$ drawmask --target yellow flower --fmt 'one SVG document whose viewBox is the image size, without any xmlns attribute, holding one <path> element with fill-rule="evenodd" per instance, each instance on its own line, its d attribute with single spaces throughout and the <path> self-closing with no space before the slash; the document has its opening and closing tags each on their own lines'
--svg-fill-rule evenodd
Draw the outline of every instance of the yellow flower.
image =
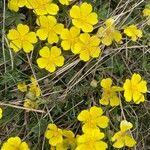
<svg viewBox="0 0 150 150">
<path fill-rule="evenodd" d="M 88 132 L 92 130 L 98 129 L 99 131 L 99 127 L 102 128 L 106 128 L 108 125 L 109 120 L 108 117 L 101 115 L 103 114 L 103 110 L 99 107 L 94 106 L 92 107 L 88 110 L 85 110 L 81 111 L 77 118 L 79 121 L 83 122 L 83 126 L 82 128 L 83 132 Z"/>
<path fill-rule="evenodd" d="M 130 79 L 126 79 L 126 80 L 123 86 L 124 90 L 124 96 L 126 101 L 129 102 L 133 99 L 134 103 L 139 104 L 140 102 L 144 102 L 145 99 L 143 93 L 146 93 L 147 92 L 147 88 L 146 84 L 147 84 L 145 80 L 142 80 L 141 76 L 138 74 L 134 73 L 132 76 L 131 81 Z"/>
<path fill-rule="evenodd" d="M 74 0 L 59 0 L 59 2 L 63 5 L 69 5 L 69 2 L 72 2 Z"/>
<path fill-rule="evenodd" d="M 119 97 L 118 97 L 116 92 L 121 91 L 124 89 L 118 86 L 112 86 L 112 79 L 108 78 L 105 79 L 103 79 L 100 84 L 103 88 L 103 92 L 102 97 L 99 102 L 101 103 L 99 104 L 105 105 L 109 105 L 109 103 L 112 107 L 117 106 L 118 106 L 120 102 L 119 101 Z"/>
<path fill-rule="evenodd" d="M 41 91 L 39 87 L 35 78 L 31 76 L 31 84 L 29 84 L 29 93 L 31 97 L 34 96 L 32 97 L 39 97 L 41 93 Z M 32 96 L 31 96 L 31 95 L 32 95 Z"/>
<path fill-rule="evenodd" d="M 132 41 L 136 41 L 137 39 L 142 37 L 143 35 L 141 30 L 136 27 L 138 26 L 134 25 L 131 25 L 129 26 L 124 29 L 124 33 L 128 36 L 132 38 L 131 39 Z"/>
<path fill-rule="evenodd" d="M 52 0 L 30 0 L 30 5 L 33 9 L 35 14 L 38 15 L 47 15 L 45 14 L 56 15 L 58 13 L 59 9 L 59 8 L 56 4 L 52 3 Z"/>
<path fill-rule="evenodd" d="M 62 40 L 61 45 L 64 50 L 69 50 L 69 49 L 73 50 L 75 44 L 78 40 L 79 39 L 80 29 L 73 26 L 70 30 L 66 29 L 62 30 L 61 35 L 60 36 Z"/>
<path fill-rule="evenodd" d="M 98 33 L 97 34 L 101 39 L 103 44 L 107 46 L 111 45 L 113 41 L 113 40 L 117 42 L 117 43 L 121 42 L 122 38 L 122 36 L 120 32 L 121 31 L 116 30 L 115 27 L 114 22 L 115 24 L 115 20 L 111 18 L 110 18 L 106 20 L 105 23 L 105 27 L 101 27 L 98 29 Z"/>
<path fill-rule="evenodd" d="M 45 46 L 45 47 L 42 48 L 39 53 L 41 57 L 37 59 L 37 63 L 40 68 L 44 68 L 50 72 L 54 72 L 55 71 L 57 66 L 59 67 L 63 66 L 64 62 L 64 58 L 61 54 L 61 49 L 55 46 L 53 46 L 50 50 L 49 48 Z"/>
<path fill-rule="evenodd" d="M 88 61 L 91 57 L 94 58 L 100 57 L 99 56 L 101 52 L 101 50 L 99 46 L 100 42 L 100 40 L 97 36 L 93 36 L 89 37 L 91 36 L 87 33 L 83 33 L 81 34 L 80 34 L 78 42 L 74 45 L 74 47 L 72 51 L 74 54 L 78 54 L 80 55 L 80 59 L 84 61 Z"/>
<path fill-rule="evenodd" d="M 72 24 L 78 28 L 81 28 L 83 32 L 92 32 L 93 30 L 93 25 L 97 24 L 98 23 L 98 19 L 97 19 L 98 17 L 96 13 L 92 12 L 92 8 L 91 4 L 85 3 L 83 3 L 79 6 L 75 5 L 71 8 L 70 13 L 71 18 L 72 16 Z"/>
<path fill-rule="evenodd" d="M 100 140 L 104 138 L 104 133 L 103 133 L 98 130 L 93 130 L 92 132 L 89 130 L 90 131 L 82 135 L 77 137 L 77 148 L 74 150 L 106 150 L 108 148 L 107 143 L 103 142 L 104 141 Z"/>
<path fill-rule="evenodd" d="M 0 107 L 0 119 L 1 119 L 3 115 L 2 116 L 3 112 L 3 111 Z"/>
<path fill-rule="evenodd" d="M 27 8 L 31 8 L 31 7 L 28 2 L 28 0 L 9 0 L 8 3 L 8 7 L 9 9 L 15 11 L 16 13 L 19 9 L 19 7 L 23 7 L 26 6 Z"/>
<path fill-rule="evenodd" d="M 24 106 L 25 108 L 36 109 L 37 109 L 39 105 L 38 106 L 37 101 L 34 101 L 26 98 L 24 101 L 23 107 Z"/>
<path fill-rule="evenodd" d="M 1 150 L 30 150 L 27 143 L 26 142 L 22 142 L 22 141 L 19 137 L 15 136 L 17 137 L 11 137 L 2 145 Z"/>
<path fill-rule="evenodd" d="M 27 90 L 27 86 L 25 82 L 22 82 L 17 85 L 18 90 L 20 90 L 22 92 L 26 92 Z"/>
<path fill-rule="evenodd" d="M 58 128 L 55 124 L 49 124 L 46 133 L 45 131 L 45 136 L 48 140 L 49 138 L 49 144 L 52 146 L 56 146 L 58 144 L 63 142 L 63 135 L 61 134 L 63 134 L 62 130 Z"/>
<path fill-rule="evenodd" d="M 9 30 L 9 34 L 8 32 L 7 37 L 10 41 L 10 45 L 9 46 L 16 52 L 17 52 L 23 48 L 23 50 L 27 53 L 28 53 L 34 49 L 33 43 L 36 43 L 37 41 L 36 34 L 33 32 L 29 32 L 29 27 L 27 25 L 19 24 L 18 23 L 17 29 L 13 29 Z"/>
<path fill-rule="evenodd" d="M 112 137 L 112 141 L 116 143 L 113 144 L 113 147 L 117 148 L 121 148 L 125 146 L 132 147 L 136 144 L 136 142 L 132 136 L 130 134 L 129 130 L 133 127 L 132 123 L 129 122 L 125 120 L 123 120 L 122 122 L 121 120 L 120 127 L 120 131 L 119 131 L 113 135 L 115 136 Z"/>
<path fill-rule="evenodd" d="M 39 36 L 40 40 L 46 40 L 48 37 L 48 41 L 50 44 L 57 43 L 59 40 L 58 33 L 59 35 L 62 31 L 64 27 L 64 25 L 60 23 L 57 23 L 57 21 L 55 17 L 51 16 L 41 16 L 37 19 L 37 23 L 40 27 L 37 31 L 37 36 Z"/>
</svg>

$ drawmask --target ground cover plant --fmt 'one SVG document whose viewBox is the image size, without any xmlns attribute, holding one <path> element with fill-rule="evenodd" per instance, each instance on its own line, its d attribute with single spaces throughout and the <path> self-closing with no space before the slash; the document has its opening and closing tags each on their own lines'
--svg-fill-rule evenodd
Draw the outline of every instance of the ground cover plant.
<svg viewBox="0 0 150 150">
<path fill-rule="evenodd" d="M 150 90 L 150 0 L 78 0 L 10 0 L 6 1 L 4 0 L 0 2 L 1 12 L 1 27 L 0 83 L 0 150 L 99 150 L 125 149 L 146 150 L 150 149 Z"/>
</svg>

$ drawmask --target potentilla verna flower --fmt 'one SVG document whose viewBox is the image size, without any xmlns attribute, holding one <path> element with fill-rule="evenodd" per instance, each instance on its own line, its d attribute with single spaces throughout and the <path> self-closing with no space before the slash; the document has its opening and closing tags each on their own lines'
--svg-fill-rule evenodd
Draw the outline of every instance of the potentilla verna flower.
<svg viewBox="0 0 150 150">
<path fill-rule="evenodd" d="M 124 90 L 124 96 L 126 101 L 129 102 L 130 102 L 132 99 L 134 103 L 139 104 L 140 102 L 144 102 L 145 98 L 144 97 L 144 93 L 148 92 L 147 91 L 147 82 L 141 78 L 142 77 L 138 74 L 134 73 L 132 76 L 131 81 L 130 79 L 126 79 L 126 80 L 123 86 Z"/>
<path fill-rule="evenodd" d="M 91 131 L 89 129 L 89 131 L 83 134 L 84 135 L 79 135 L 77 138 L 77 146 L 75 150 L 106 150 L 108 147 L 107 143 L 106 143 L 103 141 L 102 140 L 104 137 L 104 133 L 100 132 L 99 130 L 95 130 Z"/>
<path fill-rule="evenodd" d="M 73 6 L 70 11 L 70 15 L 72 19 L 72 24 L 77 27 L 82 29 L 83 32 L 92 32 L 93 30 L 93 25 L 97 24 L 98 22 L 98 17 L 96 13 L 94 12 L 92 12 L 92 5 L 87 3 L 82 3 L 80 6 L 76 5 Z"/>
<path fill-rule="evenodd" d="M 107 117 L 103 115 L 101 114 L 103 114 L 103 110 L 99 107 L 94 106 L 92 107 L 88 110 L 82 110 L 78 116 L 77 119 L 83 123 L 83 127 L 82 128 L 83 132 L 86 132 L 91 131 L 97 129 L 95 130 L 99 130 L 99 126 L 101 128 L 106 128 L 108 125 L 109 121 L 108 117 Z"/>
<path fill-rule="evenodd" d="M 49 48 L 45 46 L 45 47 L 42 48 L 39 52 L 39 53 L 41 57 L 37 59 L 37 63 L 40 68 L 44 68 L 48 71 L 50 72 L 54 72 L 55 71 L 57 66 L 59 67 L 63 66 L 64 62 L 64 58 L 61 54 L 61 49 L 55 46 L 53 46 L 50 50 Z"/>
<path fill-rule="evenodd" d="M 75 44 L 72 50 L 73 53 L 75 54 L 79 54 L 81 60 L 86 61 L 87 61 L 91 58 L 96 58 L 100 56 L 101 52 L 101 50 L 99 46 L 100 42 L 100 39 L 96 36 L 95 35 L 91 36 L 87 33 L 84 33 L 80 34 L 78 42 L 76 43 Z"/>
<path fill-rule="evenodd" d="M 131 135 L 129 130 L 133 127 L 132 123 L 129 122 L 125 120 L 123 120 L 122 122 L 121 120 L 120 127 L 120 131 L 117 132 L 117 134 L 116 132 L 112 138 L 112 142 L 114 142 L 113 147 L 117 148 L 121 148 L 125 146 L 132 147 L 136 144 L 136 142 L 132 136 Z"/>
<path fill-rule="evenodd" d="M 60 23 L 57 23 L 57 21 L 55 17 L 53 16 L 40 16 L 37 20 L 37 24 L 38 24 L 40 28 L 38 29 L 36 33 L 40 40 L 44 40 L 48 39 L 48 41 L 50 44 L 57 43 L 59 40 L 59 36 L 57 35 L 61 34 L 62 30 L 64 29 L 64 25 Z"/>
<path fill-rule="evenodd" d="M 137 39 L 142 37 L 143 35 L 142 31 L 139 29 L 138 29 L 136 25 L 131 25 L 127 27 L 125 27 L 124 32 L 128 37 L 131 37 L 131 40 L 135 42 Z"/>
<path fill-rule="evenodd" d="M 112 86 L 112 79 L 110 78 L 105 78 L 107 79 L 103 79 L 100 83 L 100 84 L 103 88 L 102 98 L 99 100 L 100 104 L 105 105 L 109 105 L 109 103 L 112 107 L 117 106 L 118 106 L 120 102 L 119 98 L 117 94 L 117 92 L 122 91 L 123 91 L 123 88 L 122 88 L 118 86 Z"/>
<path fill-rule="evenodd" d="M 27 143 L 22 141 L 19 137 L 15 136 L 17 137 L 11 137 L 2 145 L 1 150 L 30 150 L 30 149 Z"/>
<path fill-rule="evenodd" d="M 48 127 L 45 133 L 45 136 L 48 140 L 49 138 L 49 144 L 52 146 L 56 146 L 58 144 L 63 142 L 63 133 L 61 129 L 59 128 L 54 124 L 50 124 L 52 123 L 48 124 Z"/>
<path fill-rule="evenodd" d="M 150 25 L 150 6 L 149 5 L 145 5 L 147 6 L 143 11 L 144 18 L 145 16 L 147 19 L 147 24 Z"/>
<path fill-rule="evenodd" d="M 22 49 L 23 49 L 23 51 L 27 53 L 31 52 L 34 48 L 33 43 L 34 45 L 37 41 L 37 38 L 35 32 L 29 32 L 29 27 L 27 25 L 19 24 L 18 23 L 17 29 L 10 29 L 8 35 L 7 33 L 7 37 L 10 41 L 10 45 L 9 43 L 10 48 L 11 48 L 16 52 L 17 52 Z"/>
<path fill-rule="evenodd" d="M 115 20 L 111 18 L 110 18 L 105 21 L 105 25 L 106 26 L 102 27 L 99 28 L 97 33 L 98 37 L 100 37 L 101 40 L 103 44 L 107 46 L 111 45 L 113 41 L 116 41 L 117 43 L 121 42 L 122 38 L 122 36 L 120 32 L 121 31 L 116 30 L 115 27 L 114 22 L 115 24 Z"/>
<path fill-rule="evenodd" d="M 3 115 L 3 111 L 1 107 L 0 109 L 0 119 L 1 119 Z"/>
</svg>

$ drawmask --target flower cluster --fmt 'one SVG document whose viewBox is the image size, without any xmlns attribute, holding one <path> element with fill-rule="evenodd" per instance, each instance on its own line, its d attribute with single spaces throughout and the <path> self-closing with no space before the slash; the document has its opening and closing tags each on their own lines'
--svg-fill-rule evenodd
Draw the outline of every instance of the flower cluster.
<svg viewBox="0 0 150 150">
<path fill-rule="evenodd" d="M 19 91 L 20 90 L 22 92 L 26 92 L 26 94 L 24 102 L 24 107 L 28 108 L 37 109 L 39 105 L 39 102 L 38 97 L 40 96 L 41 92 L 36 80 L 36 79 L 31 76 L 31 83 L 28 85 L 27 86 L 25 82 L 22 82 L 17 85 Z"/>
<path fill-rule="evenodd" d="M 51 0 L 41 0 L 43 1 L 35 0 L 9 0 L 8 4 L 9 8 L 14 11 L 18 11 L 20 7 L 26 7 L 29 9 L 33 10 L 36 16 L 36 23 L 35 31 L 29 31 L 29 27 L 27 25 L 19 24 L 16 29 L 11 29 L 7 35 L 10 42 L 10 47 L 16 52 L 22 49 L 27 53 L 28 53 L 34 50 L 34 44 L 38 43 L 38 39 L 43 43 L 41 49 L 45 49 L 45 46 L 50 45 L 51 48 L 57 45 L 58 49 L 59 41 L 63 50 L 70 50 L 74 55 L 79 54 L 79 58 L 84 61 L 88 61 L 92 58 L 98 58 L 101 56 L 102 52 L 100 48 L 101 43 L 109 47 L 114 41 L 118 43 L 122 43 L 122 34 L 117 28 L 115 20 L 111 18 L 106 19 L 103 26 L 99 27 L 95 34 L 91 33 L 94 29 L 94 27 L 98 22 L 98 14 L 95 12 L 93 12 L 93 8 L 91 4 L 85 2 L 80 4 L 81 5 L 74 4 L 69 11 L 70 18 L 72 23 L 67 29 L 64 24 L 58 22 L 56 16 L 61 8 Z M 64 64 L 65 57 L 61 56 L 61 63 L 57 65 L 57 64 L 50 58 L 54 56 L 50 56 L 44 59 L 38 58 L 37 63 L 40 68 L 44 68 L 48 71 L 52 73 L 56 70 L 56 66 L 62 67 Z M 124 32 L 129 38 L 130 36 L 132 41 L 135 41 L 143 36 L 142 30 L 138 29 L 136 25 L 131 25 L 124 28 Z M 73 0 L 58 0 L 63 5 L 69 5 Z M 149 17 L 149 9 L 145 8 L 143 12 L 144 16 Z"/>
<path fill-rule="evenodd" d="M 17 137 L 11 137 L 5 142 L 3 144 L 1 148 L 1 150 L 30 150 L 30 149 L 27 143 L 22 141 L 19 137 L 15 136 Z"/>
<path fill-rule="evenodd" d="M 135 104 L 139 104 L 140 102 L 144 102 L 145 99 L 143 94 L 147 92 L 147 84 L 145 80 L 143 80 L 139 74 L 134 73 L 132 76 L 131 81 L 130 79 L 126 79 L 123 85 L 123 87 L 117 86 L 112 86 L 112 79 L 109 78 L 103 79 L 102 80 L 100 83 L 100 84 L 103 88 L 102 98 L 99 100 L 100 104 L 104 105 L 108 105 L 113 106 L 111 107 L 118 106 L 120 103 L 120 98 L 118 97 L 116 92 L 119 92 L 124 91 L 124 97 L 127 102 L 133 101 Z"/>
</svg>

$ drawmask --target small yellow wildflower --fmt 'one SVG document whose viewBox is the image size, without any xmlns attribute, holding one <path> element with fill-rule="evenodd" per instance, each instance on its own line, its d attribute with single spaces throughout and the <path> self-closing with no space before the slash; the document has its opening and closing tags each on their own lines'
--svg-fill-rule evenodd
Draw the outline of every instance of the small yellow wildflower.
<svg viewBox="0 0 150 150">
<path fill-rule="evenodd" d="M 3 112 L 3 111 L 0 107 L 0 119 L 1 119 L 3 115 L 2 116 Z"/>
<path fill-rule="evenodd" d="M 33 9 L 35 14 L 38 15 L 47 15 L 45 14 L 56 15 L 58 13 L 59 9 L 59 8 L 56 4 L 52 3 L 52 0 L 30 0 L 30 5 Z"/>
<path fill-rule="evenodd" d="M 89 4 L 85 2 L 83 3 L 79 6 L 75 5 L 71 8 L 70 13 L 71 18 L 72 16 L 72 24 L 78 28 L 81 28 L 83 32 L 92 32 L 93 30 L 93 25 L 97 24 L 98 23 L 98 19 L 97 19 L 98 17 L 96 13 L 92 12 L 92 8 L 91 4 Z"/>
<path fill-rule="evenodd" d="M 61 54 L 61 49 L 55 46 L 53 46 L 50 50 L 49 48 L 45 46 L 45 47 L 42 48 L 39 53 L 41 57 L 37 59 L 37 63 L 40 68 L 44 68 L 50 72 L 54 72 L 55 71 L 57 66 L 59 67 L 63 66 L 64 62 L 64 58 Z"/>
<path fill-rule="evenodd" d="M 8 3 L 8 7 L 9 9 L 14 11 L 17 12 L 18 11 L 20 7 L 22 7 L 26 6 L 27 8 L 31 8 L 30 3 L 29 5 L 28 0 L 9 0 Z"/>
<path fill-rule="evenodd" d="M 80 59 L 84 61 L 88 61 L 91 57 L 94 58 L 100 57 L 99 56 L 101 52 L 101 50 L 99 46 L 100 42 L 100 40 L 97 36 L 93 36 L 89 37 L 91 36 L 87 33 L 83 33 L 81 34 L 80 34 L 78 42 L 74 45 L 74 47 L 72 51 L 74 54 L 78 54 L 80 55 Z"/>
<path fill-rule="evenodd" d="M 112 137 L 112 141 L 116 143 L 113 144 L 113 147 L 117 148 L 121 148 L 125 146 L 132 147 L 136 144 L 136 142 L 132 136 L 130 134 L 129 130 L 133 127 L 132 123 L 129 122 L 125 120 L 123 120 L 122 122 L 121 120 L 120 127 L 120 131 L 119 131 L 113 135 L 115 136 Z"/>
<path fill-rule="evenodd" d="M 49 144 L 52 146 L 56 146 L 58 144 L 63 142 L 63 134 L 62 130 L 58 128 L 55 124 L 49 124 L 46 133 L 45 131 L 45 136 L 48 140 L 49 138 Z"/>
<path fill-rule="evenodd" d="M 31 76 L 31 84 L 29 86 L 29 93 L 33 95 L 35 97 L 39 97 L 41 93 L 40 89 L 35 78 Z"/>
<path fill-rule="evenodd" d="M 64 27 L 64 25 L 60 23 L 57 23 L 57 21 L 55 17 L 53 16 L 41 16 L 37 19 L 37 23 L 40 27 L 37 31 L 37 35 L 40 39 L 41 40 L 46 40 L 48 37 L 48 41 L 50 44 L 57 43 L 59 40 L 58 33 L 59 35 L 62 31 Z"/>
<path fill-rule="evenodd" d="M 130 79 L 126 79 L 126 80 L 123 86 L 124 90 L 124 96 L 126 101 L 129 102 L 133 99 L 134 103 L 139 104 L 140 102 L 144 102 L 145 99 L 143 93 L 146 93 L 147 91 L 147 85 L 146 87 L 147 82 L 144 80 L 142 80 L 141 76 L 138 74 L 134 73 L 132 76 L 131 81 Z"/>
<path fill-rule="evenodd" d="M 66 29 L 62 30 L 61 35 L 62 36 L 60 36 L 62 40 L 61 45 L 64 50 L 69 50 L 69 49 L 73 50 L 75 44 L 79 39 L 80 29 L 73 26 L 70 30 Z"/>
<path fill-rule="evenodd" d="M 119 97 L 118 97 L 116 92 L 121 91 L 124 89 L 118 86 L 112 86 L 112 79 L 108 78 L 104 79 L 103 79 L 100 84 L 103 88 L 103 92 L 102 97 L 99 102 L 101 103 L 99 104 L 106 105 L 110 104 L 112 107 L 120 105 L 119 104 Z"/>
<path fill-rule="evenodd" d="M 29 148 L 27 143 L 26 142 L 22 142 L 20 138 L 16 136 L 17 137 L 11 137 L 2 145 L 1 150 L 30 150 L 30 148 Z"/>
<path fill-rule="evenodd" d="M 23 50 L 27 53 L 28 53 L 34 49 L 34 48 L 33 44 L 37 42 L 36 34 L 33 32 L 29 32 L 29 27 L 27 25 L 19 24 L 18 23 L 17 29 L 13 29 L 9 30 L 9 34 L 8 32 L 7 37 L 10 41 L 10 45 L 9 46 L 16 52 L 17 52 L 23 48 Z"/>
<path fill-rule="evenodd" d="M 142 37 L 143 35 L 142 31 L 139 29 L 138 29 L 136 25 L 131 25 L 129 26 L 124 29 L 124 32 L 129 38 L 130 36 L 132 41 L 136 41 L 137 39 Z"/>
<path fill-rule="evenodd" d="M 72 2 L 74 0 L 59 0 L 59 2 L 63 5 L 69 5 L 69 2 Z"/>
<path fill-rule="evenodd" d="M 18 90 L 20 90 L 22 92 L 26 92 L 27 90 L 27 86 L 25 82 L 22 82 L 17 85 Z"/>
<path fill-rule="evenodd" d="M 117 43 L 121 42 L 122 36 L 120 32 L 121 31 L 116 30 L 115 27 L 114 22 L 115 24 L 115 20 L 111 18 L 110 18 L 106 20 L 105 23 L 105 27 L 101 27 L 98 29 L 98 33 L 97 34 L 101 39 L 103 44 L 107 46 L 111 45 L 113 41 L 113 40 L 117 42 Z"/>
<path fill-rule="evenodd" d="M 37 101 L 34 101 L 26 98 L 24 101 L 23 107 L 24 106 L 26 108 L 33 109 L 37 109 L 39 105 L 38 106 Z"/>
<path fill-rule="evenodd" d="M 99 107 L 94 106 L 92 107 L 88 110 L 85 110 L 81 111 L 77 118 L 79 121 L 83 122 L 83 126 L 82 128 L 83 132 L 88 132 L 92 130 L 97 129 L 99 130 L 99 126 L 101 128 L 106 128 L 108 125 L 109 121 L 108 117 L 101 115 L 103 114 L 103 110 Z"/>
<path fill-rule="evenodd" d="M 143 14 L 146 18 L 147 16 L 147 24 L 150 25 L 150 5 L 148 9 L 148 7 L 143 10 Z"/>
<path fill-rule="evenodd" d="M 98 130 L 93 130 L 92 132 L 89 130 L 90 131 L 82 135 L 77 137 L 77 148 L 74 150 L 106 150 L 108 148 L 107 143 L 103 142 L 104 141 L 100 140 L 104 138 L 104 133 L 103 133 Z"/>
</svg>

